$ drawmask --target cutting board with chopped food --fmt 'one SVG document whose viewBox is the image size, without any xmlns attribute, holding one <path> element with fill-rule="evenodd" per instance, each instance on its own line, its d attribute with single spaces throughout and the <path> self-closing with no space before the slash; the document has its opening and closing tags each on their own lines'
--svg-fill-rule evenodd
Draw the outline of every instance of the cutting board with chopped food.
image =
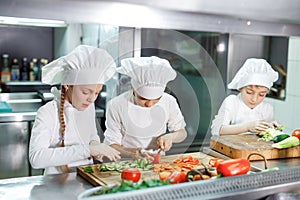
<svg viewBox="0 0 300 200">
<path fill-rule="evenodd" d="M 249 154 L 254 153 L 258 153 L 263 155 L 266 159 L 270 159 L 291 158 L 300 157 L 300 146 L 297 146 L 283 149 L 279 149 L 272 147 L 273 141 L 269 141 L 269 142 L 261 140 L 257 135 L 253 134 L 246 134 L 244 135 L 236 135 L 212 136 L 210 140 L 210 148 L 223 154 L 231 158 L 248 158 Z M 252 160 L 262 160 L 263 158 L 255 155 L 250 158 Z"/>
<path fill-rule="evenodd" d="M 90 183 L 95 186 L 107 185 L 112 184 L 116 184 L 121 182 L 121 174 L 122 168 L 126 165 L 131 167 L 144 168 L 140 170 L 142 179 L 145 180 L 155 179 L 159 179 L 159 174 L 154 170 L 157 169 L 157 165 L 155 166 L 147 161 L 139 159 L 135 161 L 130 160 L 126 161 L 115 162 L 100 164 L 81 166 L 77 167 L 77 174 L 86 180 Z M 200 152 L 194 153 L 179 154 L 167 156 L 161 156 L 161 163 L 164 167 L 165 164 L 172 164 L 176 159 L 191 156 L 198 159 L 201 163 L 208 164 L 209 160 L 213 157 Z"/>
</svg>

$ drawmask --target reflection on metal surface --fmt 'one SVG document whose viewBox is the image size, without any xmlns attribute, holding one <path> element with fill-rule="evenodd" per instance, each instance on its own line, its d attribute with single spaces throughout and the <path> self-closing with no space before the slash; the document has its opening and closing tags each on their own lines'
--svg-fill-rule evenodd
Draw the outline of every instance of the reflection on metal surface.
<svg viewBox="0 0 300 200">
<path fill-rule="evenodd" d="M 1 129 L 0 138 L 0 178 L 6 178 L 22 176 L 27 176 L 29 169 L 27 157 L 28 157 L 27 147 L 29 138 L 28 136 L 27 123 L 25 122 L 13 122 L 11 123 L 0 123 L 0 131 Z"/>
</svg>

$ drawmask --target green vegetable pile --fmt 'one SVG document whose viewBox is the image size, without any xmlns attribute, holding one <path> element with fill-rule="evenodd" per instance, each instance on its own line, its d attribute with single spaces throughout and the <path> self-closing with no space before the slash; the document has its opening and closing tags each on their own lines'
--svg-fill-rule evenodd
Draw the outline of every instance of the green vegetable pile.
<svg viewBox="0 0 300 200">
<path fill-rule="evenodd" d="M 279 126 L 281 127 L 273 128 L 269 128 L 265 131 L 258 134 L 258 136 L 261 138 L 258 140 L 263 140 L 269 142 L 269 141 L 273 141 L 276 136 L 282 134 L 282 130 L 286 127 L 284 126 Z"/>
<path fill-rule="evenodd" d="M 127 181 L 125 180 L 120 184 L 116 185 L 113 187 L 107 186 L 103 186 L 100 190 L 93 193 L 93 195 L 97 195 L 113 193 L 129 191 L 142 189 L 146 188 L 150 188 L 160 186 L 169 185 L 169 182 L 167 181 L 155 180 L 144 180 L 141 182 L 135 183 L 131 181 Z"/>
<path fill-rule="evenodd" d="M 146 159 L 144 158 L 140 158 L 133 161 L 134 162 L 130 161 L 126 161 L 117 163 L 115 162 L 104 164 L 99 165 L 99 171 L 115 171 L 122 172 L 123 169 L 128 168 L 137 168 L 143 170 L 149 170 L 153 169 L 153 164 Z"/>
</svg>

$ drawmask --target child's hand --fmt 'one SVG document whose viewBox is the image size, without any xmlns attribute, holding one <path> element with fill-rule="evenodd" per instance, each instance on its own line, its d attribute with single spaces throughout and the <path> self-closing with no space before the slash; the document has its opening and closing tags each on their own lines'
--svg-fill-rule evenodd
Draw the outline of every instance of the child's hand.
<svg viewBox="0 0 300 200">
<path fill-rule="evenodd" d="M 93 144 L 93 143 L 89 145 L 90 150 L 90 154 L 96 159 L 102 162 L 103 157 L 107 157 L 110 161 L 116 161 L 116 160 L 121 158 L 120 156 L 120 152 L 109 146 L 103 143 Z"/>
<path fill-rule="evenodd" d="M 173 141 L 173 137 L 172 134 L 168 133 L 170 134 L 165 134 L 157 139 L 157 147 L 163 150 L 164 151 L 169 151 L 171 149 Z"/>
<path fill-rule="evenodd" d="M 262 132 L 269 128 L 273 128 L 271 127 L 275 126 L 271 123 L 269 123 L 264 120 L 256 120 L 258 121 L 254 121 L 247 123 L 247 127 L 249 132 L 258 133 Z"/>
</svg>

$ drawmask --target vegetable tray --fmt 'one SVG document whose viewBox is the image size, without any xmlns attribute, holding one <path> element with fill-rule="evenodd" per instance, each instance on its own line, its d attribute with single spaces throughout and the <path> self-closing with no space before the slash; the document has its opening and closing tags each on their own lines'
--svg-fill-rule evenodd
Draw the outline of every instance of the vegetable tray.
<svg viewBox="0 0 300 200">
<path fill-rule="evenodd" d="M 252 153 L 259 153 L 263 155 L 266 159 L 270 159 L 291 158 L 300 157 L 300 146 L 293 147 L 284 149 L 277 149 L 272 147 L 273 141 L 267 142 L 259 139 L 258 135 L 252 134 L 245 134 L 243 135 L 236 135 L 212 136 L 210 140 L 210 148 L 223 154 L 231 158 L 243 158 L 247 159 L 248 156 Z M 250 160 L 262 160 L 262 158 L 258 156 L 253 156 Z"/>
<path fill-rule="evenodd" d="M 104 172 L 99 170 L 99 166 L 102 164 L 96 164 L 92 165 L 88 165 L 82 166 L 77 167 L 77 174 L 86 180 L 94 186 L 101 186 L 120 183 L 121 181 L 121 173 L 120 173 L 116 171 L 104 171 Z M 161 162 L 159 163 L 171 163 L 176 159 L 182 157 L 188 156 L 192 156 L 199 159 L 203 163 L 208 163 L 208 162 L 212 157 L 203 153 L 199 152 L 195 152 L 197 153 L 175 154 L 177 155 L 162 156 L 161 158 Z M 151 170 L 140 170 L 142 179 L 146 180 L 155 179 L 159 179 L 159 177 L 158 173 L 153 171 L 153 169 L 149 169 Z M 92 168 L 92 172 L 87 172 L 86 167 Z"/>
</svg>

